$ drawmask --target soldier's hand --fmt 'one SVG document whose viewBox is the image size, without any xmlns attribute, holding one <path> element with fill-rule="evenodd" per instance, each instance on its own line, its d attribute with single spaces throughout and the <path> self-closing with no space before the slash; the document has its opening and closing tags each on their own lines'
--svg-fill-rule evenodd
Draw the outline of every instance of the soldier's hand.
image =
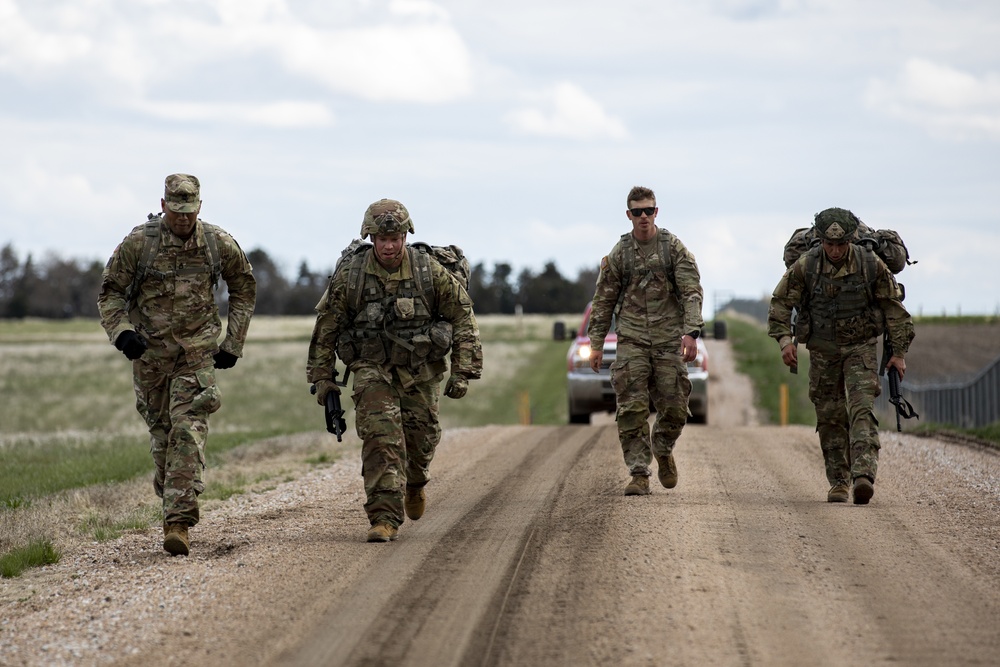
<svg viewBox="0 0 1000 667">
<path fill-rule="evenodd" d="M 148 346 L 145 340 L 136 332 L 132 330 L 125 330 L 117 338 L 115 342 L 115 347 L 122 352 L 130 360 L 135 360 L 141 357 L 147 349 Z"/>
<path fill-rule="evenodd" d="M 218 369 L 227 369 L 231 368 L 236 364 L 238 357 L 230 353 L 220 349 L 220 351 L 213 356 L 214 362 L 214 367 Z"/>
<path fill-rule="evenodd" d="M 461 399 L 466 395 L 468 388 L 468 380 L 464 377 L 452 374 L 449 378 L 444 392 L 445 396 L 454 399 Z"/>
<path fill-rule="evenodd" d="M 897 370 L 899 375 L 899 379 L 902 380 L 905 374 L 906 367 L 905 360 L 901 357 L 895 356 L 895 355 L 891 357 L 887 363 L 887 367 L 891 367 Z"/>
<path fill-rule="evenodd" d="M 337 394 L 341 393 L 340 386 L 331 380 L 322 379 L 315 382 L 313 386 L 318 405 L 325 406 L 326 398 L 331 391 Z"/>
<path fill-rule="evenodd" d="M 592 369 L 595 373 L 599 373 L 603 362 L 603 346 L 601 350 L 592 349 L 590 357 L 590 365 Z"/>
<path fill-rule="evenodd" d="M 696 360 L 698 349 L 696 339 L 686 334 L 681 337 L 681 352 L 683 361 L 687 363 Z"/>
<path fill-rule="evenodd" d="M 797 367 L 797 344 L 791 343 L 781 349 L 782 355 L 782 360 L 785 365 L 791 367 Z"/>
</svg>

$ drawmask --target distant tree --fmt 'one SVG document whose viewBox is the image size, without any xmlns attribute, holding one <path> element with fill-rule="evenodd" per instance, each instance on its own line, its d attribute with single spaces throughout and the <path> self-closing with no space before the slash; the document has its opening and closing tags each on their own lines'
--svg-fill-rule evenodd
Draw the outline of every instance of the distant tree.
<svg viewBox="0 0 1000 667">
<path fill-rule="evenodd" d="M 496 310 L 492 312 L 503 314 L 513 314 L 518 301 L 518 295 L 514 287 L 510 282 L 510 278 L 513 273 L 513 269 L 510 264 L 504 263 L 496 263 L 494 267 L 492 278 L 489 287 L 496 304 Z"/>
<path fill-rule="evenodd" d="M 597 281 L 599 274 L 599 266 L 592 268 L 584 268 L 579 271 L 576 283 L 582 294 L 587 300 L 584 302 L 591 300 L 596 289 Z"/>
<path fill-rule="evenodd" d="M 303 315 L 314 314 L 315 308 L 327 286 L 327 274 L 314 273 L 310 271 L 307 263 L 304 261 L 300 264 L 298 276 L 293 286 L 289 289 L 284 305 L 282 314 L 293 315 Z"/>
<path fill-rule="evenodd" d="M 561 275 L 554 262 L 548 262 L 542 272 L 537 275 L 526 269 L 518 277 L 518 294 L 525 313 L 543 313 L 550 314 L 581 311 L 585 305 L 587 298 L 579 284 L 568 280 Z"/>
<path fill-rule="evenodd" d="M 9 311 L 16 285 L 21 273 L 21 263 L 12 244 L 8 243 L 0 250 L 0 317 L 10 317 Z"/>
<path fill-rule="evenodd" d="M 258 248 L 250 251 L 247 256 L 253 267 L 253 271 L 257 286 L 257 293 L 255 313 L 266 315 L 278 315 L 283 314 L 285 301 L 289 291 L 289 284 L 277 265 L 263 249 Z"/>
<path fill-rule="evenodd" d="M 497 312 L 496 298 L 487 284 L 486 271 L 484 264 L 481 262 L 472 267 L 470 277 L 468 292 L 474 304 L 476 314 L 485 314 Z"/>
</svg>

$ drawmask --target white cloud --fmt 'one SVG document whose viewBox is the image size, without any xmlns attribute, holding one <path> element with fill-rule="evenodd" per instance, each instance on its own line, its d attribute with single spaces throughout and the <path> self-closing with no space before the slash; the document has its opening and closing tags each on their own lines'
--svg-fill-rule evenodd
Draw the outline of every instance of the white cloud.
<svg viewBox="0 0 1000 667">
<path fill-rule="evenodd" d="M 506 120 L 515 132 L 522 134 L 580 139 L 610 138 L 619 139 L 627 137 L 628 133 L 623 123 L 606 112 L 600 104 L 575 84 L 567 82 L 561 82 L 542 95 L 539 101 L 541 108 L 535 107 L 516 110 L 507 115 Z"/>
<path fill-rule="evenodd" d="M 981 77 L 953 68 L 918 58 L 911 58 L 905 65 L 894 81 L 871 80 L 866 91 L 866 101 L 869 106 L 885 114 L 923 127 L 934 134 L 963 139 L 978 137 L 1000 139 L 1000 75 L 989 73 Z"/>
<path fill-rule="evenodd" d="M 472 90 L 472 70 L 470 54 L 456 31 L 449 24 L 422 23 L 414 25 L 385 24 L 374 27 L 325 32 L 302 26 L 290 28 L 273 41 L 282 62 L 293 72 L 321 82 L 334 91 L 373 101 L 395 102 L 442 103 L 462 97 Z"/>
<path fill-rule="evenodd" d="M 15 0 L 0 0 L 0 68 L 15 70 L 30 70 L 65 65 L 89 52 L 93 45 L 91 39 L 83 35 L 63 34 L 52 31 L 36 30 L 22 15 Z"/>
<path fill-rule="evenodd" d="M 322 127 L 332 125 L 334 121 L 333 116 L 326 106 L 318 103 L 286 101 L 255 105 L 251 104 L 221 104 L 182 102 L 163 102 L 141 101 L 134 104 L 135 108 L 151 116 L 176 121 L 213 121 L 284 128 L 299 127 Z"/>
</svg>

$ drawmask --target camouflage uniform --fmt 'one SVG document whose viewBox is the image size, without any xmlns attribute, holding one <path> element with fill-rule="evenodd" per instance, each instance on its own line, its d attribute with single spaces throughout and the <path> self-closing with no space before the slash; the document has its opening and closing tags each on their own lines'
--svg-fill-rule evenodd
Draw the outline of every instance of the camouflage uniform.
<svg viewBox="0 0 1000 667">
<path fill-rule="evenodd" d="M 149 346 L 142 356 L 132 362 L 136 407 L 147 423 L 155 468 L 154 489 L 163 500 L 164 523 L 196 524 L 199 519 L 198 495 L 205 489 L 202 479 L 209 415 L 219 409 L 222 399 L 214 376 L 213 357 L 221 350 L 240 357 L 255 304 L 256 286 L 250 262 L 231 235 L 214 226 L 221 263 L 221 277 L 226 281 L 229 294 L 228 329 L 220 348 L 221 321 L 214 297 L 209 254 L 206 249 L 207 224 L 198 219 L 193 233 L 185 240 L 174 234 L 161 218 L 158 249 L 130 305 L 126 300 L 126 293 L 132 283 L 144 248 L 145 225 L 136 226 L 114 251 L 105 268 L 98 302 L 102 324 L 113 344 L 125 332 L 135 330 Z M 168 176 L 168 199 L 171 180 Z"/>
<path fill-rule="evenodd" d="M 331 379 L 338 354 L 354 377 L 353 388 L 357 432 L 362 441 L 362 471 L 367 499 L 365 508 L 371 524 L 388 523 L 396 528 L 404 522 L 403 490 L 422 488 L 430 480 L 429 467 L 441 435 L 439 420 L 439 396 L 449 345 L 451 378 L 477 379 L 481 376 L 483 356 L 473 305 L 466 291 L 444 267 L 428 255 L 432 288 L 427 296 L 418 289 L 414 274 L 419 250 L 408 246 L 401 265 L 390 274 L 378 261 L 372 248 L 356 255 L 340 270 L 336 271 L 316 308 L 317 317 L 308 353 L 307 380 L 312 383 Z M 356 305 L 352 284 L 359 270 L 363 275 L 364 290 Z M 409 223 L 409 215 L 398 201 L 381 200 L 399 208 Z M 363 225 L 362 237 L 368 233 Z"/>
<path fill-rule="evenodd" d="M 793 307 L 800 311 L 796 334 L 799 342 L 805 342 L 810 358 L 809 395 L 817 414 L 817 429 L 824 458 L 827 478 L 831 486 L 846 485 L 858 477 L 876 478 L 879 449 L 878 422 L 874 414 L 874 400 L 882 392 L 878 374 L 877 337 L 886 329 L 893 345 L 894 355 L 903 358 L 914 335 L 912 320 L 901 302 L 902 292 L 890 270 L 872 251 L 851 243 L 848 254 L 836 266 L 826 255 L 822 246 L 812 248 L 789 267 L 773 292 L 768 315 L 768 333 L 783 349 L 792 342 L 791 315 Z"/>
<path fill-rule="evenodd" d="M 616 357 L 609 370 L 617 401 L 616 421 L 625 462 L 632 475 L 650 476 L 651 455 L 660 460 L 670 455 L 689 414 L 688 404 L 691 388 L 686 366 L 681 357 L 681 337 L 704 327 L 701 313 L 703 297 L 699 271 L 694 257 L 677 237 L 663 229 L 658 229 L 656 238 L 646 243 L 639 243 L 631 232 L 622 236 L 609 255 L 602 259 L 588 330 L 592 349 L 601 350 L 621 294 L 623 298 L 615 321 L 618 339 Z M 651 398 L 657 413 L 651 436 L 648 421 Z M 629 262 L 626 253 L 633 253 L 633 266 L 627 285 L 625 267 Z M 661 257 L 664 240 L 669 248 L 669 261 L 665 264 Z"/>
</svg>

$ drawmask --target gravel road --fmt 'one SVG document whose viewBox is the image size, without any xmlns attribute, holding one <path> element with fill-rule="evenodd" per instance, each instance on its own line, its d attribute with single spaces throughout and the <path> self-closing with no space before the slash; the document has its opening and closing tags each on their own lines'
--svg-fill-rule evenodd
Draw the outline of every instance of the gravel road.
<svg viewBox="0 0 1000 667">
<path fill-rule="evenodd" d="M 192 556 L 172 559 L 161 550 L 158 532 L 130 533 L 113 542 L 87 545 L 55 564 L 0 583 L 0 665 L 205 664 L 214 665 L 519 665 L 997 665 L 1000 657 L 1000 457 L 996 452 L 885 431 L 876 495 L 869 506 L 825 503 L 826 487 L 816 435 L 809 428 L 758 426 L 746 380 L 734 373 L 727 344 L 711 341 L 711 426 L 687 426 L 676 450 L 681 483 L 670 492 L 656 485 L 650 497 L 622 497 L 627 478 L 611 419 L 586 426 L 510 426 L 448 431 L 438 451 L 425 517 L 404 524 L 397 542 L 367 545 L 358 454 L 266 492 L 233 497 L 208 514 L 193 532 Z"/>
</svg>

